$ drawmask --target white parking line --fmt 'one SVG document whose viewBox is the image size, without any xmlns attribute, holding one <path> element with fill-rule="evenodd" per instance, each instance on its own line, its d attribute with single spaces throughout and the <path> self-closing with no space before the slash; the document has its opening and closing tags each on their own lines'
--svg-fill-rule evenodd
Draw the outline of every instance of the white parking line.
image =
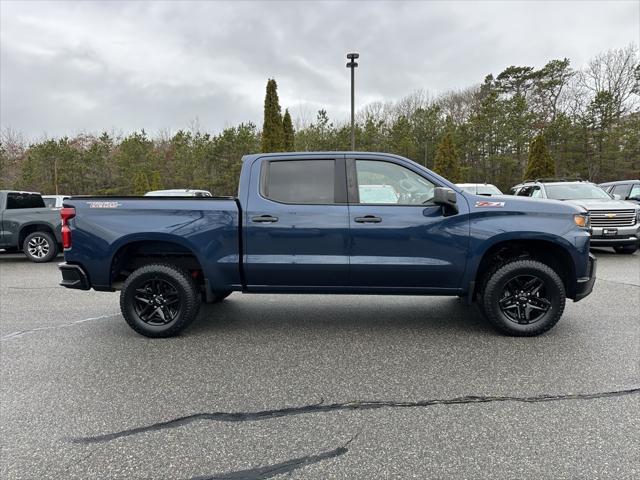
<svg viewBox="0 0 640 480">
<path fill-rule="evenodd" d="M 64 328 L 80 324 L 85 322 L 98 320 L 102 320 L 118 316 L 121 314 L 113 314 L 100 316 L 77 320 L 69 323 L 36 328 L 32 329 L 14 332 L 0 337 L 0 341 L 10 340 L 21 337 L 27 334 L 45 330 Z"/>
</svg>

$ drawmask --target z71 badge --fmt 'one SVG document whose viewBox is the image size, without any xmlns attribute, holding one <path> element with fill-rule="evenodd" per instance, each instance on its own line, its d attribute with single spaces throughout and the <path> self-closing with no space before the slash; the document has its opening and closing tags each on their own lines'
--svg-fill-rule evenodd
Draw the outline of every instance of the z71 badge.
<svg viewBox="0 0 640 480">
<path fill-rule="evenodd" d="M 493 201 L 479 201 L 475 202 L 475 207 L 478 208 L 502 208 L 505 206 L 505 202 Z"/>
<path fill-rule="evenodd" d="M 92 202 L 87 202 L 89 208 L 117 208 L 122 205 L 120 202 L 110 201 L 94 201 Z"/>
</svg>

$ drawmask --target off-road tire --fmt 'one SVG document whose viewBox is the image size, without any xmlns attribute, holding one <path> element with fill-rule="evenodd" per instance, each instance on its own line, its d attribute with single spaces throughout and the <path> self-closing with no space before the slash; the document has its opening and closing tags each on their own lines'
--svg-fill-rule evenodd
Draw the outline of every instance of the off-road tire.
<svg viewBox="0 0 640 480">
<path fill-rule="evenodd" d="M 38 231 L 30 234 L 24 239 L 22 247 L 23 248 L 23 252 L 27 259 L 35 263 L 45 263 L 53 260 L 58 255 L 58 245 L 54 237 L 51 233 L 43 231 Z"/>
<path fill-rule="evenodd" d="M 125 320 L 133 330 L 144 336 L 152 338 L 160 338 L 176 336 L 182 331 L 196 318 L 201 302 L 198 289 L 188 272 L 176 266 L 167 264 L 150 264 L 137 269 L 127 277 L 120 295 L 120 305 L 122 314 Z M 160 283 L 166 288 L 171 288 L 171 295 L 177 295 L 178 301 L 178 306 L 175 311 L 175 317 L 163 325 L 153 324 L 143 320 L 144 316 L 140 310 L 140 288 L 144 291 L 143 295 L 149 295 L 145 290 L 155 283 Z"/>
<path fill-rule="evenodd" d="M 552 328 L 559 320 L 563 312 L 566 301 L 566 294 L 564 284 L 558 274 L 549 266 L 539 261 L 527 259 L 520 259 L 504 263 L 488 273 L 484 279 L 482 291 L 481 309 L 492 326 L 502 333 L 513 336 L 534 336 L 542 334 Z M 536 277 L 542 282 L 545 299 L 550 305 L 548 310 L 532 323 L 518 323 L 505 314 L 500 306 L 500 300 L 504 300 L 506 285 L 518 277 Z"/>
</svg>

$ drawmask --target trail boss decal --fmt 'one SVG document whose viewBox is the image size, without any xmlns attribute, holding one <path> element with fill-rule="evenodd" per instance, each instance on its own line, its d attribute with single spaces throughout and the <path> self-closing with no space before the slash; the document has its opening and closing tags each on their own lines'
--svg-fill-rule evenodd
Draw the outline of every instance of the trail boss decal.
<svg viewBox="0 0 640 480">
<path fill-rule="evenodd" d="M 493 201 L 479 201 L 475 202 L 475 207 L 478 208 L 502 208 L 505 206 L 505 202 Z"/>
<path fill-rule="evenodd" d="M 89 208 L 117 208 L 123 205 L 119 202 L 109 201 L 96 201 L 94 202 L 87 202 Z"/>
</svg>

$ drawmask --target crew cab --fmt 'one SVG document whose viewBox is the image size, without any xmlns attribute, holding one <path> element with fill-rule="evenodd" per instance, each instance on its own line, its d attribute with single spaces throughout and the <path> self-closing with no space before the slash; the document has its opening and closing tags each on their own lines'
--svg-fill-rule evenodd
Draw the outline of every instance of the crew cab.
<svg viewBox="0 0 640 480">
<path fill-rule="evenodd" d="M 15 252 L 22 251 L 29 260 L 36 263 L 41 263 L 51 261 L 57 256 L 61 242 L 61 220 L 59 211 L 46 207 L 43 198 L 39 193 L 33 192 L 0 190 L 0 247 L 8 252 Z"/>
<path fill-rule="evenodd" d="M 513 197 L 489 198 L 466 192 L 435 173 L 405 158 L 389 154 L 354 152 L 252 154 L 243 158 L 237 197 L 71 197 L 61 210 L 65 261 L 60 267 L 63 287 L 107 291 L 120 290 L 121 315 L 134 330 L 149 337 L 167 337 L 181 332 L 195 317 L 201 300 L 219 302 L 234 291 L 250 293 L 445 295 L 477 300 L 489 321 L 503 333 L 521 336 L 537 335 L 551 329 L 561 317 L 567 298 L 579 301 L 591 293 L 595 279 L 596 260 L 589 252 L 589 216 L 583 208 L 557 201 L 542 201 Z"/>
<path fill-rule="evenodd" d="M 583 207 L 589 211 L 592 230 L 591 245 L 595 247 L 612 247 L 617 253 L 626 254 L 632 254 L 638 249 L 640 240 L 640 207 L 632 203 L 617 199 L 593 183 L 581 180 L 570 181 L 551 179 L 541 179 L 533 181 L 527 181 L 522 184 L 513 187 L 514 195 L 535 198 L 555 199 Z"/>
</svg>

